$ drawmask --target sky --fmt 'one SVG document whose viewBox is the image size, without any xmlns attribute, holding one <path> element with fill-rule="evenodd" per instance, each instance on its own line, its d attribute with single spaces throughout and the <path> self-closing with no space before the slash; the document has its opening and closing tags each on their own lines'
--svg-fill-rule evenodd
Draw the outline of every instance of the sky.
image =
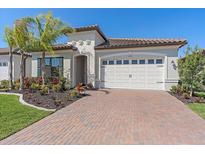
<svg viewBox="0 0 205 154">
<path fill-rule="evenodd" d="M 187 39 L 189 45 L 193 47 L 197 45 L 201 48 L 205 48 L 205 9 L 71 9 L 67 8 L 65 9 L 60 8 L 56 9 L 0 9 L 0 48 L 8 46 L 3 39 L 3 34 L 5 26 L 12 26 L 15 20 L 27 16 L 32 16 L 34 17 L 39 14 L 46 13 L 50 10 L 52 12 L 54 17 L 57 17 L 71 26 L 76 27 L 86 26 L 95 24 L 99 25 L 101 29 L 108 38 L 118 38 L 116 37 L 125 38 L 180 38 Z M 179 50 L 179 57 L 183 56 L 184 51 L 187 46 L 184 47 Z M 59 43 L 66 43 L 67 38 L 61 38 Z"/>
</svg>

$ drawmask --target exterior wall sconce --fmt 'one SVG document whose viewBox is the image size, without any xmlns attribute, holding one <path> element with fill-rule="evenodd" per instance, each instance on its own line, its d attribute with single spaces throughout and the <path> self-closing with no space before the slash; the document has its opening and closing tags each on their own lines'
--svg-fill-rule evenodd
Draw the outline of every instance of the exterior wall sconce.
<svg viewBox="0 0 205 154">
<path fill-rule="evenodd" d="M 177 68 L 177 66 L 173 60 L 171 62 L 172 65 L 174 70 L 178 69 Z"/>
</svg>

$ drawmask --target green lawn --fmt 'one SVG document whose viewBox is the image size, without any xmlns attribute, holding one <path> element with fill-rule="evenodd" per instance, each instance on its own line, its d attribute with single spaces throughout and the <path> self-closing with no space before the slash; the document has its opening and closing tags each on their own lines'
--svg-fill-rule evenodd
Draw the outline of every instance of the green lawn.
<svg viewBox="0 0 205 154">
<path fill-rule="evenodd" d="M 188 107 L 191 109 L 200 116 L 204 119 L 205 119 L 205 104 L 195 103 L 191 103 L 187 105 L 189 106 Z"/>
<path fill-rule="evenodd" d="M 24 128 L 41 119 L 51 114 L 51 112 L 39 110 L 31 107 L 20 104 L 18 100 L 18 96 L 12 95 L 0 95 L 0 140 Z"/>
</svg>

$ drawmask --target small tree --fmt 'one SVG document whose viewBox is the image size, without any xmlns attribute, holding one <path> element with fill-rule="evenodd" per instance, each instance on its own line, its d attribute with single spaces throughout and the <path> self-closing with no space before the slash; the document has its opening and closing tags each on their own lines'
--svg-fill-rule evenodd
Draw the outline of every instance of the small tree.
<svg viewBox="0 0 205 154">
<path fill-rule="evenodd" d="M 9 47 L 9 64 L 10 62 L 9 67 L 9 89 L 12 89 L 13 87 L 13 64 L 12 66 L 13 60 L 13 48 L 14 48 L 16 44 L 15 43 L 13 30 L 8 27 L 6 27 L 4 31 L 4 38 L 7 43 Z"/>
<path fill-rule="evenodd" d="M 201 50 L 196 47 L 197 48 L 193 49 L 189 47 L 187 50 L 185 58 L 183 58 L 178 61 L 179 75 L 182 82 L 182 85 L 184 85 L 188 87 L 190 91 L 190 96 L 193 96 L 194 91 L 202 86 L 202 80 L 205 69 L 205 58 L 203 55 Z"/>
</svg>

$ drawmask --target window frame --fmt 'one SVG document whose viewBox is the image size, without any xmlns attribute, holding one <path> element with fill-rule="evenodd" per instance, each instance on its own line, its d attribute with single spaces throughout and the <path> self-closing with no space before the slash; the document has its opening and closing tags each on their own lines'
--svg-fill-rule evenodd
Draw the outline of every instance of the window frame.
<svg viewBox="0 0 205 154">
<path fill-rule="evenodd" d="M 108 64 L 107 60 L 103 60 L 102 63 L 102 65 L 108 65 Z M 103 63 L 106 62 L 106 64 Z"/>
<path fill-rule="evenodd" d="M 122 60 L 116 60 L 116 65 L 122 65 L 123 64 Z M 117 63 L 120 62 L 122 63 Z"/>
<path fill-rule="evenodd" d="M 129 65 L 130 63 L 130 61 L 126 59 L 127 60 L 123 60 L 123 65 Z M 128 61 L 128 63 L 125 63 L 125 61 Z"/>
<path fill-rule="evenodd" d="M 163 64 L 163 59 L 156 59 L 156 63 L 157 64 Z M 161 63 L 158 63 L 157 61 L 160 60 L 161 60 Z"/>
<path fill-rule="evenodd" d="M 115 63 L 115 61 L 113 60 L 108 60 L 108 65 L 114 65 Z M 114 62 L 112 64 L 109 62 Z"/>
<path fill-rule="evenodd" d="M 139 64 L 141 65 L 146 64 L 146 60 L 144 59 L 139 59 Z M 144 61 L 144 63 L 141 63 L 141 61 Z"/>
<path fill-rule="evenodd" d="M 135 60 L 131 60 L 131 64 L 136 65 L 134 64 L 138 64 L 138 60 L 136 58 Z M 132 63 L 135 61 L 137 63 Z"/>
<path fill-rule="evenodd" d="M 64 57 L 45 57 L 45 61 L 47 59 L 49 59 L 49 65 L 45 65 L 45 67 L 48 66 L 46 67 L 50 67 L 51 75 L 51 77 L 55 77 L 57 76 L 52 76 L 52 67 L 53 69 L 52 63 L 52 59 L 55 59 L 56 58 L 60 60 L 60 58 L 62 62 L 62 66 L 60 66 L 56 67 L 60 70 L 62 70 L 62 74 L 59 74 L 59 78 L 61 75 L 64 76 Z M 38 77 L 41 76 L 42 72 L 41 67 L 41 62 L 42 58 L 37 58 L 37 75 Z"/>
<path fill-rule="evenodd" d="M 155 64 L 155 59 L 148 59 L 147 62 L 149 64 Z M 149 61 L 153 61 L 153 63 L 149 63 Z"/>
</svg>

